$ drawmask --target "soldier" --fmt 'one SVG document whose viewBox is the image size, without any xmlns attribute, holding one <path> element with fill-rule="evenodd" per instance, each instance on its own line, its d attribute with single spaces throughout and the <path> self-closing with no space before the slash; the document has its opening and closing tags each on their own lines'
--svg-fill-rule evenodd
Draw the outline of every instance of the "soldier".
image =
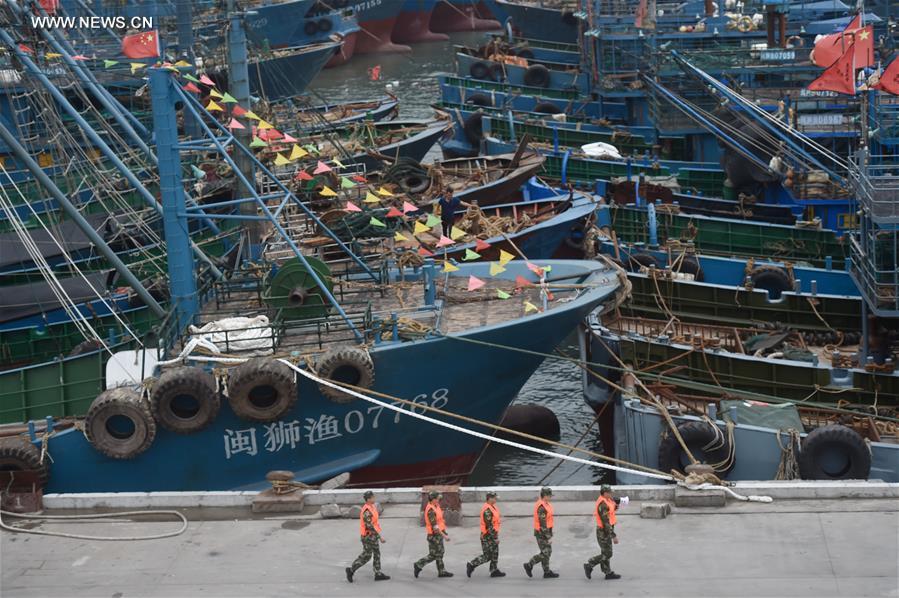
<svg viewBox="0 0 899 598">
<path fill-rule="evenodd" d="M 443 560 L 444 552 L 444 538 L 450 542 L 450 537 L 446 531 L 442 510 L 439 505 L 439 501 L 442 496 L 438 491 L 430 491 L 429 496 L 429 501 L 425 508 L 424 516 L 429 550 L 428 555 L 413 564 L 414 577 L 418 578 L 420 572 L 427 563 L 435 560 L 438 571 L 438 577 L 453 577 L 453 573 L 446 571 Z"/>
<path fill-rule="evenodd" d="M 375 576 L 375 581 L 390 580 L 389 576 L 381 572 L 380 555 L 380 549 L 378 544 L 387 542 L 380 534 L 379 515 L 375 504 L 373 491 L 366 491 L 363 495 L 365 502 L 360 513 L 360 532 L 363 551 L 350 566 L 345 569 L 347 580 L 352 583 L 354 573 L 372 558 Z"/>
<path fill-rule="evenodd" d="M 532 578 L 532 570 L 535 564 L 541 563 L 544 573 L 544 578 L 558 578 L 559 574 L 552 571 L 549 567 L 550 558 L 552 551 L 553 521 L 553 508 L 548 497 L 552 497 L 552 490 L 548 487 L 543 487 L 540 492 L 540 499 L 535 503 L 534 512 L 534 533 L 540 552 L 523 565 L 527 575 Z"/>
<path fill-rule="evenodd" d="M 490 562 L 490 577 L 504 577 L 506 574 L 498 569 L 499 535 L 501 524 L 501 516 L 496 506 L 497 496 L 496 492 L 486 492 L 486 501 L 482 508 L 479 519 L 481 531 L 482 554 L 466 564 L 466 573 L 469 578 L 476 567 L 487 562 Z"/>
<path fill-rule="evenodd" d="M 610 562 L 613 552 L 612 544 L 618 544 L 618 539 L 614 528 L 616 521 L 617 501 L 612 498 L 610 486 L 604 483 L 601 487 L 601 492 L 596 504 L 594 513 L 597 527 L 596 532 L 599 545 L 601 549 L 601 554 L 593 557 L 583 565 L 586 577 L 591 579 L 593 569 L 598 563 L 605 574 L 605 579 L 620 579 L 620 575 L 611 570 Z"/>
</svg>

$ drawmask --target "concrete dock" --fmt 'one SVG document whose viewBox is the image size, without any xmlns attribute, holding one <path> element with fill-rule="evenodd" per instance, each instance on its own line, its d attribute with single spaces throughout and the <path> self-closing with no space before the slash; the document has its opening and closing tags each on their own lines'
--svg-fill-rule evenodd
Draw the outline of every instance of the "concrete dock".
<svg viewBox="0 0 899 598">
<path fill-rule="evenodd" d="M 357 572 L 355 584 L 346 583 L 343 570 L 360 551 L 357 519 L 321 519 L 317 504 L 356 504 L 362 491 L 348 490 L 308 495 L 304 513 L 252 515 L 246 505 L 251 493 L 218 493 L 204 498 L 188 495 L 46 497 L 47 513 L 78 507 L 131 509 L 179 507 L 192 520 L 186 532 L 177 537 L 149 541 L 107 542 L 70 539 L 2 532 L 0 596 L 9 597 L 55 596 L 124 598 L 135 596 L 654 596 L 899 596 L 899 490 L 896 485 L 817 486 L 801 482 L 797 487 L 774 485 L 738 488 L 740 493 L 779 496 L 770 504 L 729 501 L 724 507 L 674 507 L 671 487 L 616 488 L 616 495 L 630 495 L 631 503 L 620 510 L 613 568 L 624 578 L 606 582 L 597 568 L 592 582 L 585 578 L 581 563 L 598 551 L 591 514 L 596 488 L 555 488 L 556 527 L 552 563 L 561 578 L 545 581 L 537 568 L 533 580 L 526 577 L 521 564 L 536 552 L 531 519 L 533 488 L 498 488 L 503 519 L 499 565 L 509 576 L 491 580 L 484 565 L 468 580 L 464 563 L 479 553 L 477 518 L 483 488 L 463 492 L 464 526 L 450 528 L 445 562 L 456 577 L 438 580 L 432 564 L 415 580 L 411 563 L 428 552 L 423 529 L 419 525 L 418 490 L 381 491 L 384 570 L 393 580 L 374 583 L 369 565 Z M 179 523 L 168 520 L 137 521 L 119 517 L 115 521 L 28 523 L 31 528 L 94 535 L 137 536 L 177 529 Z M 641 519 L 641 501 L 671 502 L 673 510 L 665 519 Z"/>
</svg>

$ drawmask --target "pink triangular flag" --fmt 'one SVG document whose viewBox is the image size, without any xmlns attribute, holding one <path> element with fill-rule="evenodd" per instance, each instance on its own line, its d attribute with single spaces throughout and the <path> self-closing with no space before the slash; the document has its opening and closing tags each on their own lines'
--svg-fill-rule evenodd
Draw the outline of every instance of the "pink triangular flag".
<svg viewBox="0 0 899 598">
<path fill-rule="evenodd" d="M 268 131 L 266 130 L 259 130 L 255 127 L 253 127 L 253 131 L 256 136 L 263 140 L 267 141 L 269 140 Z"/>
<path fill-rule="evenodd" d="M 476 239 L 475 247 L 475 251 L 480 252 L 490 248 L 491 246 L 490 244 L 482 240 L 478 239 Z"/>
<path fill-rule="evenodd" d="M 283 134 L 276 129 L 272 129 L 268 130 L 268 136 L 270 140 L 275 140 L 283 138 Z"/>
<path fill-rule="evenodd" d="M 472 275 L 469 278 L 467 290 L 472 291 L 476 290 L 482 287 L 486 284 L 483 280 L 479 279 Z"/>
<path fill-rule="evenodd" d="M 441 239 L 437 242 L 436 246 L 438 247 L 442 247 L 452 245 L 455 243 L 453 240 L 443 235 L 441 235 Z"/>
<path fill-rule="evenodd" d="M 345 210 L 349 212 L 360 212 L 363 210 L 356 205 L 352 202 L 348 201 L 346 205 Z"/>
<path fill-rule="evenodd" d="M 240 123 L 236 118 L 232 118 L 228 125 L 228 128 L 232 130 L 237 129 L 245 129 L 245 126 Z"/>
<path fill-rule="evenodd" d="M 235 104 L 231 109 L 233 117 L 234 116 L 241 116 L 246 115 L 248 111 L 239 105 Z"/>
<path fill-rule="evenodd" d="M 300 171 L 297 175 L 296 178 L 300 180 L 308 181 L 313 180 L 313 176 L 308 173 L 309 172 L 304 171 Z"/>
<path fill-rule="evenodd" d="M 321 174 L 326 173 L 331 171 L 331 168 L 327 166 L 324 162 L 318 160 L 318 164 L 312 174 Z"/>
<path fill-rule="evenodd" d="M 531 286 L 533 286 L 533 283 L 529 281 L 520 275 L 515 277 L 515 288 L 521 288 Z"/>
<path fill-rule="evenodd" d="M 282 140 L 286 143 L 297 143 L 298 141 L 297 139 L 292 136 L 288 134 L 284 134 L 284 139 Z"/>
<path fill-rule="evenodd" d="M 386 217 L 390 218 L 391 217 L 401 217 L 405 214 L 399 210 L 395 207 L 391 207 L 391 209 L 386 213 Z"/>
<path fill-rule="evenodd" d="M 538 276 L 542 277 L 544 273 L 544 270 L 538 266 L 532 263 L 528 262 L 526 265 L 528 269 L 534 273 Z"/>
<path fill-rule="evenodd" d="M 418 211 L 418 207 L 414 205 L 407 201 L 404 201 L 403 206 L 403 211 L 404 215 L 406 213 Z"/>
<path fill-rule="evenodd" d="M 215 84 L 208 76 L 204 74 L 205 75 L 201 75 L 200 80 L 201 83 L 208 86 L 214 86 Z"/>
<path fill-rule="evenodd" d="M 425 257 L 432 257 L 434 254 L 425 248 L 421 246 L 418 250 L 418 254 Z"/>
<path fill-rule="evenodd" d="M 86 61 L 90 59 L 89 58 L 83 55 L 78 55 L 71 56 L 72 60 L 82 61 Z"/>
</svg>

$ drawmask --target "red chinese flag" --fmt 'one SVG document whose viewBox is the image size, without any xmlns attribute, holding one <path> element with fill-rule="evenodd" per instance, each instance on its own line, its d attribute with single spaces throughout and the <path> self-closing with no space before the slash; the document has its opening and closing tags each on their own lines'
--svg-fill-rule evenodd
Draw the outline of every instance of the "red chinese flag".
<svg viewBox="0 0 899 598">
<path fill-rule="evenodd" d="M 48 15 L 53 15 L 58 8 L 59 4 L 59 0 L 40 0 L 39 4 Z"/>
<path fill-rule="evenodd" d="M 809 84 L 808 89 L 814 91 L 832 91 L 849 95 L 855 95 L 855 86 L 854 49 L 851 44 L 840 58 L 832 65 L 825 70 L 819 77 Z"/>
<path fill-rule="evenodd" d="M 896 58 L 886 67 L 880 77 L 880 81 L 875 87 L 875 88 L 894 95 L 899 95 L 899 58 Z"/>
<path fill-rule="evenodd" d="M 814 64 L 823 68 L 829 67 L 841 57 L 848 46 L 854 41 L 858 41 L 855 35 L 859 30 L 861 23 L 861 18 L 858 14 L 846 27 L 842 32 L 825 35 L 816 42 L 810 57 Z M 857 67 L 868 66 L 867 64 L 862 64 L 859 59 L 864 57 L 864 48 L 856 48 L 862 55 L 856 57 Z M 869 41 L 871 50 L 868 54 L 873 54 L 873 35 Z M 873 32 L 872 28 L 868 27 L 869 31 Z"/>
<path fill-rule="evenodd" d="M 854 35 L 855 61 L 855 68 L 858 69 L 875 65 L 874 54 L 874 35 L 873 26 L 867 26 L 856 31 Z"/>
<path fill-rule="evenodd" d="M 640 0 L 635 12 L 634 26 L 637 28 L 643 28 L 643 21 L 648 15 L 648 4 L 647 0 Z"/>
<path fill-rule="evenodd" d="M 137 34 L 127 35 L 122 38 L 122 54 L 127 57 L 135 59 L 144 58 L 155 58 L 160 56 L 158 33 L 154 29 L 153 31 L 139 33 Z"/>
</svg>

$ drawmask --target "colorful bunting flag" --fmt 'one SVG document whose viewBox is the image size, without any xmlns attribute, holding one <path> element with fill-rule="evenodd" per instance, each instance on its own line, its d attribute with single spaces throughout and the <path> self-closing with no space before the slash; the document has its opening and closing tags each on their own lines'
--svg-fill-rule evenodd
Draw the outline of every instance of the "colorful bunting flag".
<svg viewBox="0 0 899 598">
<path fill-rule="evenodd" d="M 481 252 L 485 250 L 490 248 L 491 246 L 490 244 L 482 240 L 478 239 L 476 239 L 475 246 L 475 250 L 479 252 Z"/>
<path fill-rule="evenodd" d="M 89 58 L 83 55 L 77 54 L 79 55 L 76 55 L 72 56 L 72 60 L 79 61 L 85 61 L 89 60 Z"/>
<path fill-rule="evenodd" d="M 482 280 L 472 275 L 470 275 L 467 289 L 469 292 L 474 291 L 483 287 L 486 283 Z"/>
<path fill-rule="evenodd" d="M 441 225 L 441 219 L 432 214 L 428 214 L 427 219 L 425 223 L 428 228 L 433 228 L 433 227 Z"/>
<path fill-rule="evenodd" d="M 448 261 L 443 262 L 443 270 L 441 270 L 445 273 L 449 273 L 454 272 L 459 270 L 459 268 Z"/>
<path fill-rule="evenodd" d="M 190 166 L 193 174 L 195 178 L 201 180 L 206 178 L 206 172 L 199 168 L 195 165 L 191 164 Z"/>
<path fill-rule="evenodd" d="M 273 125 L 262 119 L 259 119 L 258 128 L 262 130 L 271 129 L 275 128 L 274 127 Z"/>
<path fill-rule="evenodd" d="M 425 257 L 433 257 L 434 254 L 425 248 L 424 247 L 420 247 L 417 253 L 422 256 Z"/>
<path fill-rule="evenodd" d="M 199 94 L 201 90 L 192 82 L 189 82 L 181 88 L 191 93 Z"/>
<path fill-rule="evenodd" d="M 290 163 L 290 162 L 283 154 L 279 153 L 278 153 L 275 159 L 274 164 L 278 166 L 282 166 L 291 164 Z"/>
<path fill-rule="evenodd" d="M 220 93 L 217 89 L 213 88 L 208 92 L 210 96 L 216 99 L 222 99 L 223 97 L 222 93 Z"/>
<path fill-rule="evenodd" d="M 249 146 L 249 147 L 253 148 L 266 147 L 269 145 L 264 141 L 256 136 L 254 136 Z"/>
<path fill-rule="evenodd" d="M 191 74 L 187 73 L 183 75 L 186 80 L 196 83 L 200 83 L 199 79 L 198 79 Z M 114 61 L 110 61 L 106 60 L 108 61 L 104 61 L 104 63 L 110 62 L 114 64 L 118 63 Z"/>
<path fill-rule="evenodd" d="M 525 313 L 528 313 L 532 311 L 539 312 L 539 308 L 529 301 L 525 301 L 524 305 L 525 309 Z"/>
<path fill-rule="evenodd" d="M 356 182 L 361 183 L 365 183 L 366 181 L 365 177 L 360 175 L 355 175 L 351 178 Z"/>
<path fill-rule="evenodd" d="M 205 74 L 201 74 L 199 82 L 201 83 L 208 86 L 213 86 L 216 84 Z"/>
<path fill-rule="evenodd" d="M 247 119 L 259 121 L 263 120 L 262 119 L 252 111 L 247 111 L 244 115 Z"/>
<path fill-rule="evenodd" d="M 379 203 L 380 199 L 369 191 L 367 191 L 366 196 L 364 200 L 363 199 L 364 203 Z"/>
<path fill-rule="evenodd" d="M 349 212 L 362 212 L 361 208 L 356 205 L 352 202 L 348 201 L 346 205 L 345 210 Z"/>
<path fill-rule="evenodd" d="M 115 65 L 119 64 L 119 62 L 114 60 L 110 60 L 106 59 L 105 61 L 104 59 L 104 68 L 110 68 Z"/>
<path fill-rule="evenodd" d="M 370 222 L 371 225 L 378 227 L 386 227 L 386 224 L 383 222 L 374 217 L 371 217 Z"/>
<path fill-rule="evenodd" d="M 237 117 L 246 116 L 248 113 L 248 111 L 239 105 L 234 105 L 231 109 L 232 115 Z"/>
<path fill-rule="evenodd" d="M 529 262 L 525 265 L 528 269 L 539 277 L 542 277 L 544 274 L 544 270 L 538 266 Z"/>
<path fill-rule="evenodd" d="M 192 66 L 191 64 L 186 61 L 182 59 L 182 60 L 177 61 L 174 65 L 174 66 L 183 68 L 187 68 Z"/>
<path fill-rule="evenodd" d="M 455 241 L 456 241 L 464 237 L 468 233 L 454 226 L 450 230 L 450 238 Z"/>
<path fill-rule="evenodd" d="M 429 231 L 429 227 L 422 223 L 416 220 L 414 227 L 413 233 L 417 235 L 424 233 Z"/>
<path fill-rule="evenodd" d="M 303 158 L 308 155 L 308 152 L 296 144 L 294 144 L 289 158 L 292 161 Z"/>
<path fill-rule="evenodd" d="M 497 289 L 497 297 L 504 300 L 510 298 L 511 296 L 510 294 L 500 289 Z"/>
<path fill-rule="evenodd" d="M 230 93 L 227 92 L 226 91 L 221 99 L 222 103 L 229 104 L 235 104 L 237 103 L 237 99 L 233 97 Z"/>
<path fill-rule="evenodd" d="M 410 240 L 400 232 L 396 232 L 394 236 L 394 240 L 399 242 L 408 241 Z"/>
<path fill-rule="evenodd" d="M 499 259 L 500 265 L 504 266 L 514 259 L 514 256 L 504 250 L 500 251 Z"/>
<path fill-rule="evenodd" d="M 335 158 L 330 161 L 339 168 L 345 168 L 345 167 L 339 159 Z"/>
<path fill-rule="evenodd" d="M 455 244 L 455 242 L 451 239 L 443 235 L 441 235 L 441 239 L 437 242 L 436 246 L 439 247 L 443 247 Z"/>
<path fill-rule="evenodd" d="M 418 207 L 411 203 L 407 201 L 404 201 L 403 205 L 402 210 L 404 214 L 407 213 L 414 212 L 418 211 Z"/>
<path fill-rule="evenodd" d="M 45 58 L 50 59 L 58 58 L 62 56 L 62 54 L 54 52 L 49 52 L 45 53 Z"/>
<path fill-rule="evenodd" d="M 489 271 L 491 276 L 495 276 L 507 270 L 503 266 L 496 262 L 491 262 Z"/>
<path fill-rule="evenodd" d="M 207 112 L 208 111 L 223 111 L 223 108 L 212 100 L 210 100 L 206 107 Z"/>
<path fill-rule="evenodd" d="M 391 207 L 389 211 L 387 212 L 386 217 L 391 218 L 399 217 L 403 217 L 403 213 L 396 208 L 395 207 Z"/>
<path fill-rule="evenodd" d="M 245 126 L 238 121 L 237 120 L 237 119 L 232 117 L 227 127 L 231 130 L 241 129 L 245 129 Z"/>
<path fill-rule="evenodd" d="M 345 189 L 349 189 L 355 187 L 355 183 L 352 182 L 352 181 L 345 177 L 341 177 L 340 184 L 341 184 L 341 188 Z"/>
<path fill-rule="evenodd" d="M 284 139 L 282 140 L 286 143 L 297 143 L 298 141 L 297 139 L 292 136 L 288 134 L 284 134 Z"/>
<path fill-rule="evenodd" d="M 389 197 L 394 195 L 393 193 L 381 186 L 377 192 L 377 194 L 382 196 L 383 197 Z"/>
<path fill-rule="evenodd" d="M 463 258 L 463 261 L 469 261 L 478 259 L 482 256 L 475 252 L 470 249 L 466 249 L 465 254 Z"/>
<path fill-rule="evenodd" d="M 323 162 L 322 161 L 318 161 L 317 165 L 312 174 L 321 174 L 331 172 L 332 169 Z"/>
<path fill-rule="evenodd" d="M 142 63 L 130 63 L 130 66 L 131 74 L 135 74 L 137 71 L 146 67 L 146 65 Z"/>
<path fill-rule="evenodd" d="M 328 197 L 332 197 L 337 196 L 337 193 L 331 189 L 326 185 L 323 188 L 319 193 L 321 196 Z"/>
<path fill-rule="evenodd" d="M 18 46 L 19 50 L 25 53 L 30 54 L 34 54 L 34 50 L 28 46 L 24 44 L 20 43 Z"/>
<path fill-rule="evenodd" d="M 534 286 L 532 282 L 529 281 L 520 275 L 515 277 L 515 284 L 516 288 L 522 288 L 527 287 Z"/>
<path fill-rule="evenodd" d="M 312 175 L 305 171 L 301 171 L 297 174 L 296 178 L 300 180 L 306 181 L 310 181 L 314 178 Z"/>
</svg>

